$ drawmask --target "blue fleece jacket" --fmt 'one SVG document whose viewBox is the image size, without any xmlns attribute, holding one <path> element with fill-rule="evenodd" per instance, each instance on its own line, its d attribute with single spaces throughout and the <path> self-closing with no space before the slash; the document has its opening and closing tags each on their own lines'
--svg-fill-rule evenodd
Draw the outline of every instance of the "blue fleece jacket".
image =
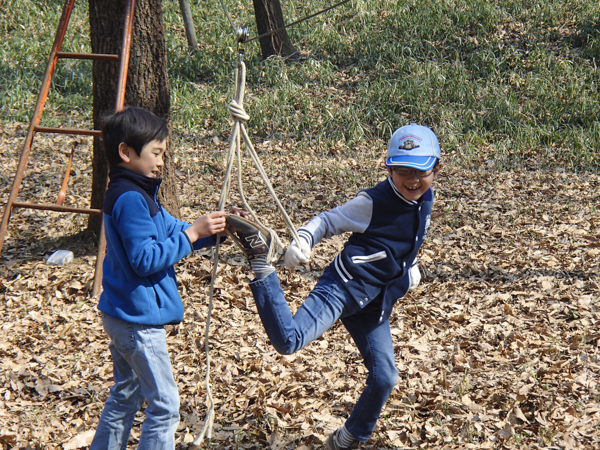
<svg viewBox="0 0 600 450">
<path fill-rule="evenodd" d="M 103 268 L 103 291 L 97 309 L 110 316 L 128 322 L 149 325 L 177 324 L 183 319 L 184 309 L 178 289 L 173 265 L 194 250 L 215 245 L 216 236 L 200 239 L 192 244 L 184 231 L 191 224 L 175 219 L 157 203 L 156 196 L 162 179 L 148 177 L 123 167 L 113 166 L 110 170 L 110 181 L 105 197 L 103 214 L 107 247 Z"/>
</svg>

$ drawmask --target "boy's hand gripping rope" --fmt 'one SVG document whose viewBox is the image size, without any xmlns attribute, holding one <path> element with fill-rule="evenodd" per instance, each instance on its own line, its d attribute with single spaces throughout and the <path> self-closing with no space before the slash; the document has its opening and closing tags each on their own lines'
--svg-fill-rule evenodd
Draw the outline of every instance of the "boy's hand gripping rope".
<svg viewBox="0 0 600 450">
<path fill-rule="evenodd" d="M 291 220 L 279 200 L 248 136 L 245 124 L 250 118 L 243 108 L 245 85 L 246 68 L 243 59 L 243 51 L 239 51 L 239 58 L 235 73 L 236 82 L 234 99 L 228 104 L 233 128 L 228 153 L 226 159 L 226 168 L 217 210 L 223 210 L 230 190 L 231 174 L 235 156 L 237 163 L 238 189 L 245 210 L 250 212 L 254 220 L 268 230 L 260 221 L 254 211 L 247 202 L 242 188 L 241 141 L 242 136 L 250 156 L 273 198 L 286 223 L 293 237 L 300 247 L 301 241 Z M 217 243 L 212 253 L 213 261 L 213 268 L 209 293 L 209 307 L 206 324 L 205 333 L 206 370 L 205 385 L 207 394 L 208 412 L 201 432 L 193 442 L 193 446 L 199 446 L 203 441 L 205 436 L 211 440 L 215 414 L 214 409 L 214 404 L 210 387 L 210 368 L 209 339 L 210 323 L 213 305 L 214 286 L 218 267 L 220 243 L 220 233 L 217 237 Z M 237 28 L 238 45 L 244 42 L 247 36 L 247 28 Z"/>
</svg>

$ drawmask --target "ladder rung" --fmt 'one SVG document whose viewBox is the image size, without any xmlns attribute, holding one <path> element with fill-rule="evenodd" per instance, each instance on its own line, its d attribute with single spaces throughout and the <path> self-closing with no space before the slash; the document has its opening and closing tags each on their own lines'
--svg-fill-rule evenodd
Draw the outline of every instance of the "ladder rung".
<svg viewBox="0 0 600 450">
<path fill-rule="evenodd" d="M 92 136 L 101 136 L 101 131 L 99 130 L 70 129 L 64 128 L 57 128 L 36 126 L 35 129 L 36 132 L 54 133 L 65 134 L 83 135 Z"/>
<path fill-rule="evenodd" d="M 39 210 L 48 210 L 60 212 L 65 212 L 80 213 L 92 215 L 98 215 L 102 214 L 102 210 L 98 209 L 81 208 L 60 206 L 51 204 L 39 204 L 19 202 L 13 202 L 12 207 L 15 208 L 38 209 Z"/>
<path fill-rule="evenodd" d="M 56 56 L 59 58 L 68 59 L 83 59 L 87 60 L 110 61 L 119 61 L 119 55 L 111 54 L 102 54 L 86 53 L 64 52 L 56 52 Z"/>
</svg>

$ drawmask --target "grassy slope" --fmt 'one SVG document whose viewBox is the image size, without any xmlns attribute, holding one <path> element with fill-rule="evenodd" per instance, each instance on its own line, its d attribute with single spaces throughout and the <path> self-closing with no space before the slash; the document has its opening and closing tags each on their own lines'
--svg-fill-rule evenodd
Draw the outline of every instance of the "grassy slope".
<svg viewBox="0 0 600 450">
<path fill-rule="evenodd" d="M 597 60 L 600 53 L 600 6 L 593 0 L 546 1 L 543 5 L 532 1 L 451 1 L 401 2 L 387 0 L 374 5 L 358 0 L 289 30 L 293 41 L 307 59 L 301 63 L 287 64 L 276 57 L 260 62 L 258 41 L 247 44 L 248 86 L 247 110 L 251 116 L 249 128 L 261 138 L 291 140 L 301 147 L 318 145 L 328 149 L 341 140 L 349 151 L 356 142 L 372 141 L 380 146 L 399 125 L 412 120 L 435 127 L 446 152 L 452 152 L 456 161 L 476 163 L 484 158 L 507 166 L 525 157 L 532 164 L 596 171 L 600 134 Z M 175 134 L 183 139 L 219 135 L 226 139 L 229 129 L 226 104 L 232 97 L 235 41 L 218 2 L 191 2 L 201 50 L 195 55 L 189 54 L 177 2 L 164 2 L 170 64 Z M 10 0 L 3 2 L 0 29 L 6 37 L 0 47 L 1 57 L 2 121 L 29 121 L 61 6 L 59 1 L 36 3 Z M 80 120 L 89 116 L 90 90 L 89 63 L 68 62 L 58 73 L 46 121 Z M 224 1 L 236 25 L 250 25 L 251 36 L 255 36 L 252 2 Z M 76 10 L 69 49 L 86 49 L 85 7 Z M 289 22 L 324 7 L 321 2 L 282 2 Z"/>
</svg>

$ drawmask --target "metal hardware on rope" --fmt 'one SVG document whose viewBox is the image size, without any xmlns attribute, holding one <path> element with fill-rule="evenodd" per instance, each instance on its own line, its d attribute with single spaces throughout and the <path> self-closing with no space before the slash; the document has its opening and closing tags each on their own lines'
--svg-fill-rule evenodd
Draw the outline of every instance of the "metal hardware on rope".
<svg viewBox="0 0 600 450">
<path fill-rule="evenodd" d="M 242 59 L 242 55 L 244 52 L 244 48 L 239 45 L 244 44 L 248 36 L 248 27 L 242 27 L 238 26 L 236 30 L 237 50 L 239 54 L 239 58 L 240 62 Z"/>
<path fill-rule="evenodd" d="M 248 38 L 248 27 L 242 27 L 238 26 L 236 30 L 236 35 L 238 44 L 239 43 L 245 43 L 247 38 Z"/>
</svg>

